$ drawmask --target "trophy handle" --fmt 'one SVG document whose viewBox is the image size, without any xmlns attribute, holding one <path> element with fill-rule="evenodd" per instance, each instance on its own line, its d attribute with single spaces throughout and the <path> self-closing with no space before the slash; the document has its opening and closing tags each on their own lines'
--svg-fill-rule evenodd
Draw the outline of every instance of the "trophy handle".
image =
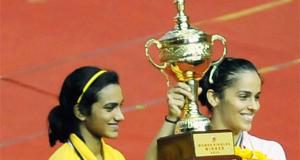
<svg viewBox="0 0 300 160">
<path fill-rule="evenodd" d="M 223 53 L 223 55 L 216 61 L 211 64 L 213 65 L 217 65 L 222 62 L 222 61 L 225 57 L 227 53 L 227 47 L 225 38 L 219 35 L 213 34 L 211 40 L 213 44 L 215 40 L 220 40 L 224 46 Z"/>
<path fill-rule="evenodd" d="M 209 76 L 209 83 L 212 84 L 214 83 L 212 82 L 214 82 L 212 78 L 213 74 L 215 71 L 217 67 L 222 61 L 225 57 L 227 53 L 227 49 L 226 42 L 225 38 L 219 35 L 215 35 L 217 34 L 211 36 L 213 37 L 211 39 L 213 44 L 215 40 L 220 40 L 224 46 L 223 53 L 223 55 L 219 58 L 220 59 L 216 61 L 211 64 L 212 66 L 213 64 L 213 67 Z"/>
<path fill-rule="evenodd" d="M 145 50 L 146 56 L 152 65 L 157 68 L 161 70 L 165 69 L 167 67 L 167 63 L 166 62 L 162 64 L 158 64 L 154 62 L 150 55 L 149 50 L 149 49 L 152 44 L 156 44 L 156 46 L 159 50 L 162 46 L 161 44 L 158 40 L 154 39 L 150 39 L 146 42 L 145 46 Z"/>
<path fill-rule="evenodd" d="M 158 68 L 165 77 L 167 81 L 167 86 L 170 87 L 170 81 L 168 76 L 165 72 L 164 70 L 167 66 L 168 65 L 165 61 L 163 64 L 159 64 L 155 63 L 153 59 L 151 57 L 149 51 L 149 49 L 152 44 L 156 44 L 156 46 L 159 50 L 162 46 L 162 45 L 158 40 L 151 38 L 153 39 L 149 39 L 146 43 L 145 46 L 145 50 L 146 56 L 151 64 L 155 67 Z"/>
</svg>

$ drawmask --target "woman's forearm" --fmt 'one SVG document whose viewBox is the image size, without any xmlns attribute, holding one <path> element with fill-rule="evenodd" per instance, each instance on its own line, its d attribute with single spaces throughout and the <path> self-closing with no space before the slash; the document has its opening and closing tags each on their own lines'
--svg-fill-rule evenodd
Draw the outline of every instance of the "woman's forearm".
<svg viewBox="0 0 300 160">
<path fill-rule="evenodd" d="M 172 123 L 165 121 L 162 126 L 156 137 L 153 139 L 146 153 L 145 160 L 157 160 L 157 140 L 162 137 L 166 137 L 167 136 L 172 135 L 174 134 L 175 124 L 176 123 Z"/>
</svg>

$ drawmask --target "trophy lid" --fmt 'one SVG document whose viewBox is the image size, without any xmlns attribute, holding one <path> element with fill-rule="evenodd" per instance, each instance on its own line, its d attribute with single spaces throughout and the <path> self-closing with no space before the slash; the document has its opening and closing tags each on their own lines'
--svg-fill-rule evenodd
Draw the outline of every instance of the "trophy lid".
<svg viewBox="0 0 300 160">
<path fill-rule="evenodd" d="M 164 44 L 171 45 L 185 44 L 196 43 L 205 41 L 209 41 L 208 38 L 209 36 L 204 32 L 190 26 L 190 24 L 188 22 L 188 18 L 185 14 L 184 9 L 184 0 L 176 0 L 175 2 L 177 5 L 177 10 L 178 12 L 176 17 L 176 23 L 177 23 L 174 29 L 168 32 L 162 37 L 161 36 L 160 41 L 164 46 Z"/>
<path fill-rule="evenodd" d="M 190 28 L 182 30 L 176 29 L 175 29 L 166 33 L 163 37 L 161 37 L 159 41 L 163 43 L 161 44 L 167 43 L 168 45 L 185 44 L 197 43 L 205 41 L 210 41 L 208 40 L 208 36 L 206 33 L 193 28 Z"/>
</svg>

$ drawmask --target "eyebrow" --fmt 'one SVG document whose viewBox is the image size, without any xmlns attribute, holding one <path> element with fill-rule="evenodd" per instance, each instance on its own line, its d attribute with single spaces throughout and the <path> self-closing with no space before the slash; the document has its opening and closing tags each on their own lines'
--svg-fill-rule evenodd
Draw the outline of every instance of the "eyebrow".
<svg viewBox="0 0 300 160">
<path fill-rule="evenodd" d="M 123 104 L 124 100 L 123 99 L 120 103 L 116 102 L 109 102 L 104 104 L 104 107 L 109 104 L 114 106 L 115 107 L 119 105 L 121 106 Z"/>
<path fill-rule="evenodd" d="M 246 90 L 240 90 L 236 93 L 241 93 L 242 92 L 248 94 L 252 94 L 253 92 Z M 259 92 L 254 95 L 262 94 L 261 93 L 261 91 L 259 91 Z"/>
<path fill-rule="evenodd" d="M 104 106 L 109 104 L 118 105 L 120 103 L 114 102 L 107 102 L 109 103 L 105 103 Z"/>
</svg>

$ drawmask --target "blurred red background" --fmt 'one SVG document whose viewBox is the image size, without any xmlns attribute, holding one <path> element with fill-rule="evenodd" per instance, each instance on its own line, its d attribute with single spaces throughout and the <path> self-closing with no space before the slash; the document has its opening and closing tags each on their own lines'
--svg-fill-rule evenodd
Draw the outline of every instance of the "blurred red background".
<svg viewBox="0 0 300 160">
<path fill-rule="evenodd" d="M 125 104 L 124 108 L 126 119 L 121 126 L 120 137 L 116 140 L 108 140 L 112 145 L 122 151 L 129 160 L 142 160 L 151 140 L 158 130 L 166 113 L 166 86 L 164 77 L 147 62 L 144 51 L 144 45 L 149 37 L 158 38 L 174 27 L 174 18 L 176 14 L 176 8 L 172 0 L 156 0 L 152 1 L 142 0 L 121 1 L 117 0 L 104 1 L 94 0 L 1 0 L 1 30 L 0 107 L 0 159 L 12 160 L 19 159 L 47 159 L 58 146 L 50 148 L 48 144 L 46 118 L 49 111 L 57 102 L 56 96 L 58 95 L 62 82 L 66 75 L 78 66 L 87 65 L 95 65 L 116 70 L 120 75 L 125 97 Z M 276 140 L 282 144 L 287 154 L 288 159 L 295 160 L 300 159 L 300 122 L 299 118 L 300 114 L 300 49 L 299 2 L 291 0 L 253 0 L 249 1 L 231 0 L 186 0 L 186 12 L 190 19 L 191 24 L 210 34 L 219 34 L 227 38 L 228 48 L 228 56 L 241 57 L 251 60 L 260 68 L 265 80 L 261 102 L 261 109 L 256 118 L 251 133 L 260 137 Z"/>
</svg>

